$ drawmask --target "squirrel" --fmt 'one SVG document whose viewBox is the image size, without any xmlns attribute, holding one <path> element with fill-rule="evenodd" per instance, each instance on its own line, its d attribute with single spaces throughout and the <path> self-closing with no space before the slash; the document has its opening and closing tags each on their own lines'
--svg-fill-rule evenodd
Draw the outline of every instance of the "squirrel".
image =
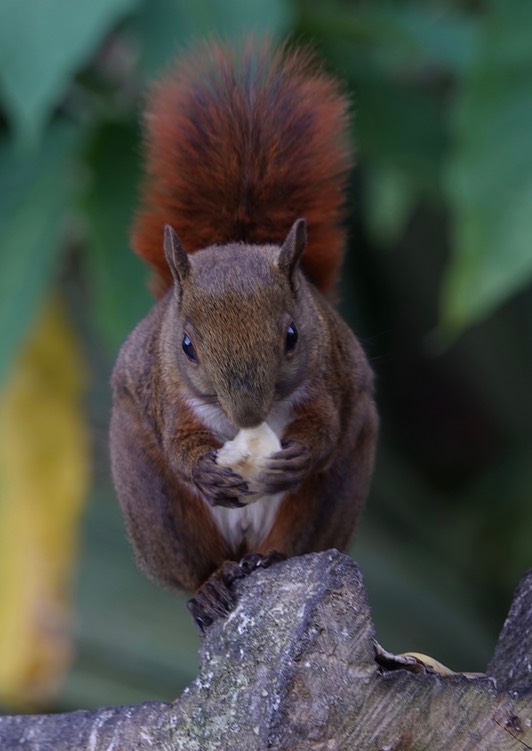
<svg viewBox="0 0 532 751">
<path fill-rule="evenodd" d="M 133 248 L 155 270 L 158 301 L 122 345 L 112 376 L 113 405 L 110 434 L 112 473 L 128 531 L 140 567 L 150 577 L 175 590 L 196 594 L 187 604 L 201 630 L 235 607 L 230 585 L 237 578 L 280 558 L 349 545 L 367 492 L 373 468 L 377 430 L 372 371 L 358 341 L 331 301 L 343 254 L 346 181 L 353 161 L 349 133 L 349 102 L 337 80 L 322 70 L 313 52 L 249 40 L 237 48 L 211 41 L 180 58 L 150 90 L 146 119 L 146 174 L 133 230 Z M 217 452 L 241 431 L 265 424 L 277 435 L 281 448 L 264 460 L 251 503 L 248 482 L 230 467 L 216 463 Z"/>
</svg>

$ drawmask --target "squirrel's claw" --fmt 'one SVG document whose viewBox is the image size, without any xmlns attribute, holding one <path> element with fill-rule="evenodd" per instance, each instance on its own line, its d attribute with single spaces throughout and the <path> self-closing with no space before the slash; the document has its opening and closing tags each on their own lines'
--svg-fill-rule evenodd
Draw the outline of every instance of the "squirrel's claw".
<svg viewBox="0 0 532 751">
<path fill-rule="evenodd" d="M 245 575 L 248 575 L 258 568 L 267 568 L 276 563 L 286 560 L 286 556 L 278 551 L 272 550 L 265 554 L 257 553 L 249 553 L 243 556 L 239 563 L 241 569 Z"/>
<path fill-rule="evenodd" d="M 274 550 L 266 554 L 256 553 L 248 553 L 237 563 L 233 561 L 227 561 L 216 571 L 208 579 L 201 587 L 195 596 L 187 602 L 187 608 L 191 614 L 201 634 L 219 617 L 225 617 L 235 608 L 236 602 L 234 595 L 231 590 L 231 586 L 235 580 L 248 575 L 258 568 L 265 568 L 285 559 L 284 555 Z"/>
<path fill-rule="evenodd" d="M 272 494 L 293 489 L 301 483 L 311 468 L 311 456 L 307 447 L 297 441 L 291 441 L 286 443 L 283 449 L 270 457 L 264 470 L 261 474 L 259 480 L 267 493 Z"/>
<path fill-rule="evenodd" d="M 244 573 L 239 565 L 233 561 L 225 561 L 218 570 L 214 572 L 202 586 L 194 597 L 189 600 L 186 605 L 201 633 L 218 618 L 227 616 L 235 607 L 235 599 L 230 590 L 230 586 L 236 579 L 244 577 Z"/>
<path fill-rule="evenodd" d="M 238 499 L 244 498 L 250 494 L 247 482 L 239 475 L 229 468 L 216 465 L 211 452 L 197 462 L 192 479 L 195 485 L 211 506 L 223 506 L 231 508 L 238 508 L 246 505 Z"/>
</svg>

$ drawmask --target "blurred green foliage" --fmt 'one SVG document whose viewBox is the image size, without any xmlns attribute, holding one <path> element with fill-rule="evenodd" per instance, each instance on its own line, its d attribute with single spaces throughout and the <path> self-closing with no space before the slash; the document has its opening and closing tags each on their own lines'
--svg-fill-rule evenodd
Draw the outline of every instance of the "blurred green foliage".
<svg viewBox="0 0 532 751">
<path fill-rule="evenodd" d="M 490 655 L 518 577 L 531 562 L 532 504 L 532 291 L 532 3 L 528 0 L 416 0 L 376 3 L 359 0 L 225 0 L 96 0 L 83 4 L 62 0 L 1 0 L 0 13 L 0 372 L 2 378 L 52 288 L 61 287 L 91 358 L 93 386 L 89 403 L 97 470 L 86 522 L 77 588 L 78 657 L 57 706 L 71 708 L 176 695 L 193 676 L 197 641 L 181 602 L 141 580 L 126 542 L 107 468 L 106 427 L 109 412 L 108 375 L 119 344 L 151 304 L 146 271 L 127 247 L 140 170 L 140 112 L 146 83 L 182 45 L 211 32 L 233 38 L 249 31 L 312 41 L 328 67 L 344 78 L 352 93 L 358 163 L 351 190 L 350 246 L 344 278 L 344 312 L 365 344 L 377 374 L 383 434 L 374 487 L 353 553 L 364 570 L 380 639 L 388 649 L 426 651 L 457 669 L 482 669 Z"/>
</svg>

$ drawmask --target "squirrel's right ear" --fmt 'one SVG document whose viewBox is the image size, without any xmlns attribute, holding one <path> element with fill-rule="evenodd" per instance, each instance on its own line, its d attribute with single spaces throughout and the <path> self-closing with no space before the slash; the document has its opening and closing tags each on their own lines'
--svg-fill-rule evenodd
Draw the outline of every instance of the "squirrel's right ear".
<svg viewBox="0 0 532 751">
<path fill-rule="evenodd" d="M 307 240 L 306 223 L 306 219 L 300 218 L 294 222 L 281 248 L 278 260 L 279 268 L 287 273 L 291 283 L 293 279 L 293 275 L 302 254 L 305 249 Z"/>
<path fill-rule="evenodd" d="M 190 270 L 190 262 L 187 254 L 184 249 L 178 236 L 174 229 L 169 225 L 165 225 L 164 232 L 164 251 L 167 262 L 175 282 L 181 285 L 188 274 Z"/>
</svg>

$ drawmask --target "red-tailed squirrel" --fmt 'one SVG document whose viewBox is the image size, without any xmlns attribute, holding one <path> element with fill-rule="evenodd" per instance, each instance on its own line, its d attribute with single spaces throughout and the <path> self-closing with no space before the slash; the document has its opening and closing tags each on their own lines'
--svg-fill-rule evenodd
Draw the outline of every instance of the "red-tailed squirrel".
<svg viewBox="0 0 532 751">
<path fill-rule="evenodd" d="M 377 428 L 372 373 L 360 344 L 326 297 L 334 287 L 343 252 L 345 186 L 352 159 L 348 129 L 348 102 L 337 82 L 319 69 L 311 52 L 247 43 L 238 50 L 211 42 L 184 57 L 153 87 L 146 119 L 147 176 L 133 234 L 134 249 L 156 269 L 160 299 L 123 344 L 112 377 L 114 401 L 111 425 L 112 470 L 127 527 L 140 566 L 148 575 L 172 588 L 198 593 L 189 606 L 201 628 L 232 607 L 229 585 L 235 577 L 271 560 L 269 550 L 288 556 L 335 547 L 342 549 L 350 542 L 368 487 L 373 465 Z M 232 469 L 216 463 L 216 452 L 242 430 L 265 424 L 280 438 L 281 448 L 262 462 L 252 497 L 248 482 Z"/>
</svg>

